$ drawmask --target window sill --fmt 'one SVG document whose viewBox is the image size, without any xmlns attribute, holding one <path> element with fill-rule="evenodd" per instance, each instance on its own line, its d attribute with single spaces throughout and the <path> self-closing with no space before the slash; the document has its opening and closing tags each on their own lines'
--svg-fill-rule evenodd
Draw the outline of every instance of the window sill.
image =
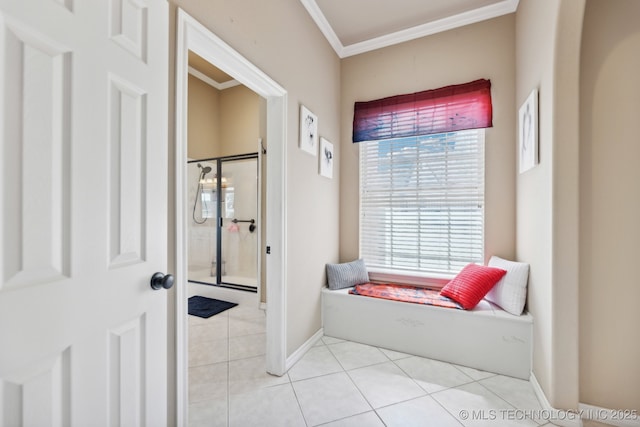
<svg viewBox="0 0 640 427">
<path fill-rule="evenodd" d="M 414 273 L 401 273 L 396 271 L 382 270 L 369 270 L 369 277 L 372 282 L 405 284 L 436 289 L 441 289 L 455 276 L 451 275 L 426 274 L 422 275 Z"/>
</svg>

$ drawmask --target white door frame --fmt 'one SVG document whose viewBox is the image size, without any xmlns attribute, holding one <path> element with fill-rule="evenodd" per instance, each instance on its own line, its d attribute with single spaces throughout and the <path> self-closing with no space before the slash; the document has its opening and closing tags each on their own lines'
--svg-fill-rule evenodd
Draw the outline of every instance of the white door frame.
<svg viewBox="0 0 640 427">
<path fill-rule="evenodd" d="M 286 282 L 286 136 L 287 93 L 283 88 L 183 10 L 178 8 L 177 15 L 176 81 L 176 139 L 175 143 L 176 203 L 176 323 L 177 421 L 186 423 L 188 397 L 187 316 L 187 225 L 185 211 L 187 200 L 186 184 L 187 168 L 187 107 L 188 51 L 194 52 L 267 100 L 267 200 L 266 243 L 272 250 L 266 261 L 267 274 L 266 301 L 267 305 L 266 322 L 266 371 L 275 375 L 283 375 L 286 371 L 286 295 L 285 290 Z"/>
</svg>

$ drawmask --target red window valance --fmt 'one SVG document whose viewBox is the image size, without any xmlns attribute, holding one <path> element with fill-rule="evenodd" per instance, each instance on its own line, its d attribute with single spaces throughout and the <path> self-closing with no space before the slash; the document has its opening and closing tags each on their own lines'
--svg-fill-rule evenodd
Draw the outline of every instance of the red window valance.
<svg viewBox="0 0 640 427">
<path fill-rule="evenodd" d="M 492 127 L 491 81 L 484 78 L 472 82 L 409 94 L 401 95 L 365 102 L 356 102 L 354 108 L 353 142 L 357 142 L 433 134 L 471 129 Z"/>
</svg>

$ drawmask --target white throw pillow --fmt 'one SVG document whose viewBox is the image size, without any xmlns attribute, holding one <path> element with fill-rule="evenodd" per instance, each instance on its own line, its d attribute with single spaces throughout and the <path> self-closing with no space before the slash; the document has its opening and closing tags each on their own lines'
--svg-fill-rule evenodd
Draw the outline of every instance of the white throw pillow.
<svg viewBox="0 0 640 427">
<path fill-rule="evenodd" d="M 506 275 L 486 294 L 485 299 L 494 303 L 509 313 L 520 316 L 522 314 L 526 300 L 529 269 L 529 264 L 505 260 L 493 255 L 488 264 L 488 266 L 502 269 L 507 271 Z"/>
</svg>

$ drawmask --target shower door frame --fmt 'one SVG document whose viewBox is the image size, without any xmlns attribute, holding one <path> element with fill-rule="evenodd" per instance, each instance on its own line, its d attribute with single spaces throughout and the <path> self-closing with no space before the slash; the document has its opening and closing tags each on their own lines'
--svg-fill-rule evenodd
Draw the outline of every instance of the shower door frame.
<svg viewBox="0 0 640 427">
<path fill-rule="evenodd" d="M 260 157 L 258 152 L 209 158 L 192 160 L 188 160 L 187 164 L 202 162 L 216 163 L 216 176 L 222 177 L 222 169 L 223 163 L 236 161 L 256 159 L 256 165 L 257 187 L 256 214 L 255 221 L 257 237 L 256 248 L 256 287 L 252 286 L 226 282 L 222 282 L 222 231 L 224 224 L 224 219 L 222 215 L 222 201 L 220 196 L 222 195 L 222 179 L 217 180 L 216 185 L 216 190 L 218 197 L 216 197 L 215 205 L 216 216 L 214 219 L 216 223 L 216 270 L 215 283 L 206 282 L 197 280 L 191 280 L 187 277 L 188 282 L 258 293 L 261 287 L 261 241 L 260 237 L 261 229 L 261 192 L 262 180 L 260 174 Z"/>
</svg>

